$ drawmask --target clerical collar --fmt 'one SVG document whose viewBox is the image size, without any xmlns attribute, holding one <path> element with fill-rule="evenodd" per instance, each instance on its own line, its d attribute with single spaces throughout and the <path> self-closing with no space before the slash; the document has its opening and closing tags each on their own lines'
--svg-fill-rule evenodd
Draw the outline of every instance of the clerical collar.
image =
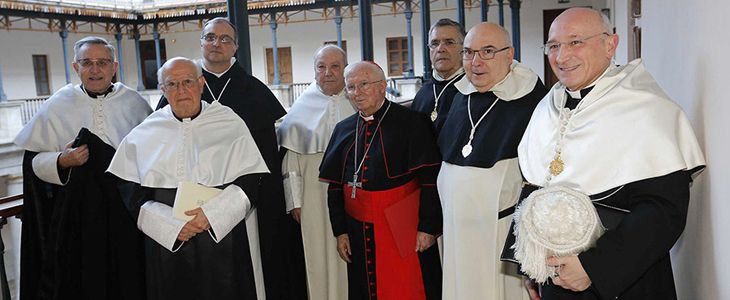
<svg viewBox="0 0 730 300">
<path fill-rule="evenodd" d="M 80 85 L 81 89 L 90 97 L 95 99 L 101 96 L 101 97 L 105 97 L 112 92 L 113 92 L 113 88 L 114 86 L 112 83 L 108 88 L 108 89 L 102 92 L 98 93 L 87 90 L 86 90 L 83 85 L 84 84 Z"/>
<path fill-rule="evenodd" d="M 198 112 L 198 113 L 191 117 L 185 118 L 179 118 L 176 114 L 175 116 L 174 110 L 173 112 L 171 108 L 172 115 L 179 121 L 182 122 L 186 120 L 191 121 L 198 117 L 202 112 L 203 108 L 201 102 L 201 108 Z"/>
<path fill-rule="evenodd" d="M 457 70 L 457 71 L 447 78 L 444 78 L 438 74 L 439 73 L 435 70 L 432 71 L 432 76 L 434 80 L 439 81 L 446 81 L 454 78 L 464 73 L 464 71 L 463 67 L 462 67 Z"/>
<path fill-rule="evenodd" d="M 591 86 L 586 88 L 585 88 L 578 91 L 570 91 L 566 89 L 566 94 L 567 92 L 568 96 L 566 99 L 564 107 L 569 109 L 571 110 L 576 109 L 581 100 L 587 96 L 593 88 L 595 86 Z"/>
<path fill-rule="evenodd" d="M 232 56 L 229 67 L 226 70 L 221 73 L 216 73 L 211 71 L 206 68 L 204 62 L 201 62 L 202 69 L 211 74 L 219 78 L 223 76 L 226 73 L 233 67 L 236 62 L 236 58 Z"/>
<path fill-rule="evenodd" d="M 358 111 L 358 115 L 364 120 L 367 121 L 371 121 L 375 119 L 377 115 L 377 119 L 378 117 L 379 119 L 384 112 L 384 105 L 386 102 L 390 102 L 388 100 L 384 100 L 384 101 L 380 103 L 380 107 L 378 107 L 378 110 L 373 114 L 369 116 L 363 116 L 362 112 Z"/>
</svg>

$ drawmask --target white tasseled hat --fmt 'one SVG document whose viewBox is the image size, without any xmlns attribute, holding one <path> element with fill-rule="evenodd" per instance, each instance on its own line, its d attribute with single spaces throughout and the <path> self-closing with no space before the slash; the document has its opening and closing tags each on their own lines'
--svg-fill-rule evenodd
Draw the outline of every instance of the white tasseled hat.
<svg viewBox="0 0 730 300">
<path fill-rule="evenodd" d="M 520 263 L 522 271 L 538 283 L 543 283 L 555 273 L 555 268 L 547 265 L 544 260 L 551 256 L 568 256 L 580 253 L 594 246 L 596 241 L 603 233 L 604 229 L 595 208 L 587 195 L 569 188 L 560 186 L 550 186 L 533 192 L 521 203 L 514 214 L 516 243 L 511 247 L 515 250 L 515 257 Z"/>
</svg>

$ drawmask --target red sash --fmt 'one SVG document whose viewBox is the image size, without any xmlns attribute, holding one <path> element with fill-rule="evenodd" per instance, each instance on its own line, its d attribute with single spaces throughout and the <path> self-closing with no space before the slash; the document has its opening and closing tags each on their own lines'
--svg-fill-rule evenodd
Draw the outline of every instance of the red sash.
<svg viewBox="0 0 730 300">
<path fill-rule="evenodd" d="M 355 200 L 351 198 L 351 186 L 344 186 L 345 210 L 349 215 L 359 221 L 373 223 L 375 239 L 376 277 L 377 295 L 379 299 L 425 299 L 425 294 L 418 255 L 415 251 L 420 193 L 420 185 L 414 180 L 402 186 L 384 191 L 368 191 L 357 188 Z"/>
</svg>

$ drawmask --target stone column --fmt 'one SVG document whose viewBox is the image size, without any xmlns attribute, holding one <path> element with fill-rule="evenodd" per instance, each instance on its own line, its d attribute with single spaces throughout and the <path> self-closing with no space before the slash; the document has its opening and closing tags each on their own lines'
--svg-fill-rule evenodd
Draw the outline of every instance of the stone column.
<svg viewBox="0 0 730 300">
<path fill-rule="evenodd" d="M 273 67 L 273 85 L 280 85 L 281 81 L 280 80 L 280 72 L 279 68 L 277 35 L 277 31 L 278 25 L 276 19 L 276 13 L 270 13 L 270 20 L 269 24 L 271 28 L 272 32 L 272 45 Z"/>
</svg>

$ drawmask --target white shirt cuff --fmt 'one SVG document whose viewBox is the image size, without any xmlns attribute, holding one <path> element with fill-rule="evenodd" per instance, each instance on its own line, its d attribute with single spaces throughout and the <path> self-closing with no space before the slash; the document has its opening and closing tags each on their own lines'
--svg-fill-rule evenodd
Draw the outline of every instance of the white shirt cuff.
<svg viewBox="0 0 730 300">
<path fill-rule="evenodd" d="M 212 230 L 216 234 L 210 234 L 214 241 L 217 243 L 228 235 L 233 228 L 244 219 L 246 215 L 251 208 L 251 202 L 243 190 L 237 186 L 232 184 L 227 187 L 219 194 L 200 207 L 207 217 Z"/>
<path fill-rule="evenodd" d="M 66 183 L 62 183 L 58 171 L 57 162 L 59 155 L 60 157 L 61 152 L 40 152 L 33 158 L 32 163 L 32 167 L 33 171 L 37 177 L 46 182 L 59 185 L 63 185 Z"/>
<path fill-rule="evenodd" d="M 173 249 L 177 237 L 184 226 L 186 222 L 178 219 L 173 216 L 172 207 L 156 201 L 147 201 L 141 208 L 138 218 L 137 225 L 141 231 L 164 247 L 172 252 L 176 252 L 180 247 Z"/>
<path fill-rule="evenodd" d="M 301 208 L 303 201 L 303 177 L 297 172 L 288 172 L 283 175 L 283 184 L 286 202 L 286 209 L 287 213 L 288 213 L 295 208 Z"/>
</svg>

